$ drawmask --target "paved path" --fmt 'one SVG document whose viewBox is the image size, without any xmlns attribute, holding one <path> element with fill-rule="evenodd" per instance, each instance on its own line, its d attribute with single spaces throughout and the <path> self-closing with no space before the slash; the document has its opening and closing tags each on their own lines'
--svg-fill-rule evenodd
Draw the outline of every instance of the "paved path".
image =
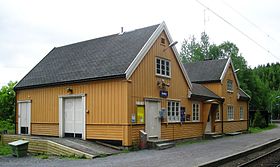
<svg viewBox="0 0 280 167">
<path fill-rule="evenodd" d="M 130 166 L 134 167 L 143 166 L 165 166 L 169 167 L 192 166 L 196 166 L 203 163 L 239 152 L 247 149 L 267 142 L 280 137 L 280 125 L 277 128 L 267 131 L 261 133 L 253 134 L 245 134 L 237 136 L 227 137 L 222 138 L 214 140 L 209 140 L 193 144 L 180 145 L 170 149 L 158 151 L 159 150 L 146 150 L 134 152 L 126 153 L 110 156 L 103 158 L 99 158 L 91 160 L 72 160 L 52 158 L 44 160 L 32 157 L 19 158 L 15 158 L 10 156 L 6 157 L 0 157 L 0 166 L 6 166 L 10 167 L 19 166 L 26 166 L 30 167 L 41 166 L 60 166 L 75 167 L 80 166 L 117 167 L 121 167 Z"/>
</svg>

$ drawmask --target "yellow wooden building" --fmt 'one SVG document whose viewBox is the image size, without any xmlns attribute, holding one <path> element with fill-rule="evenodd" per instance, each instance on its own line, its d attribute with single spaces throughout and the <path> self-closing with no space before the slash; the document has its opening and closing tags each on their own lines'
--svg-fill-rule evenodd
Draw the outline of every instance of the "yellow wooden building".
<svg viewBox="0 0 280 167">
<path fill-rule="evenodd" d="M 131 146 L 133 142 L 139 142 L 139 131 L 144 130 L 149 137 L 174 140 L 187 138 L 200 137 L 209 131 L 209 112 L 212 116 L 220 114 L 219 120 L 211 121 L 210 132 L 225 132 L 247 130 L 248 97 L 240 90 L 230 59 L 224 69 L 226 69 L 219 84 L 213 83 L 197 83 L 189 79 L 188 72 L 180 61 L 176 48 L 164 21 L 163 23 L 156 25 L 86 41 L 55 48 L 48 53 L 15 87 L 17 104 L 16 109 L 16 128 L 18 134 L 41 135 L 63 137 L 78 137 L 84 139 L 107 140 L 119 141 L 124 146 Z M 233 118 L 229 120 L 225 113 L 228 105 L 234 106 Z M 230 93 L 225 89 L 229 77 L 232 81 L 233 89 Z M 238 116 L 239 112 L 235 112 L 239 106 L 243 107 L 243 120 Z"/>
</svg>

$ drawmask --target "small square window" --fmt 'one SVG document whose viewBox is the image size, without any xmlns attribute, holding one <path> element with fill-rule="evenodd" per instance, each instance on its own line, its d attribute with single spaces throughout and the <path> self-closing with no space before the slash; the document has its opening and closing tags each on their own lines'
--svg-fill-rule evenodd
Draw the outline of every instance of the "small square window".
<svg viewBox="0 0 280 167">
<path fill-rule="evenodd" d="M 161 44 L 165 45 L 165 38 L 161 37 Z"/>
</svg>

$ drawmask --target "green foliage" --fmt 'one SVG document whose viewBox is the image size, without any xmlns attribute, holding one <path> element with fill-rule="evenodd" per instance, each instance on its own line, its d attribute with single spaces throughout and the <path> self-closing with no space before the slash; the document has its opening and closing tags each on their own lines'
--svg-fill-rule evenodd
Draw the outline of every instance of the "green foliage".
<svg viewBox="0 0 280 167">
<path fill-rule="evenodd" d="M 10 146 L 8 145 L 4 145 L 0 144 L 0 156 L 9 155 L 12 153 L 12 150 Z"/>
<path fill-rule="evenodd" d="M 15 115 L 15 92 L 13 89 L 15 85 L 18 82 L 9 82 L 7 86 L 3 86 L 0 91 L 0 120 L 4 120 L 12 123 L 13 121 L 14 123 Z"/>
<path fill-rule="evenodd" d="M 264 119 L 259 111 L 258 110 L 255 114 L 252 126 L 255 127 L 263 128 L 267 127 L 265 119 Z"/>
<path fill-rule="evenodd" d="M 9 121 L 2 120 L 1 122 L 0 120 L 0 133 L 4 131 L 2 130 L 8 130 L 8 132 L 9 134 L 14 133 L 15 126 L 14 125 L 14 124 Z"/>
<path fill-rule="evenodd" d="M 250 133 L 258 133 L 262 132 L 266 130 L 270 130 L 275 128 L 278 126 L 275 124 L 269 124 L 268 127 L 264 128 L 254 127 L 250 127 L 249 130 Z"/>
<path fill-rule="evenodd" d="M 42 154 L 37 154 L 33 155 L 37 158 L 42 159 L 48 159 L 49 157 L 49 155 L 42 153 L 44 154 L 40 153 Z"/>
</svg>

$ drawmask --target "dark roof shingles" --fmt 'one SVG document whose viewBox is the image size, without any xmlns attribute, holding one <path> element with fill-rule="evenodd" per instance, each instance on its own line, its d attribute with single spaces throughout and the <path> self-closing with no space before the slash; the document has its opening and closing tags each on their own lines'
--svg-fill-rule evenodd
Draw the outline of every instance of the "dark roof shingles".
<svg viewBox="0 0 280 167">
<path fill-rule="evenodd" d="M 192 95 L 206 97 L 206 98 L 221 99 L 221 97 L 220 97 L 204 86 L 200 84 L 194 83 L 192 83 Z"/>
<path fill-rule="evenodd" d="M 207 82 L 212 82 L 219 81 L 223 71 L 225 67 L 228 60 L 229 59 L 220 59 L 218 60 L 214 60 L 202 61 L 191 63 L 184 64 L 184 66 L 186 70 L 191 81 L 192 82 L 200 83 Z"/>
<path fill-rule="evenodd" d="M 157 28 L 160 25 L 155 25 L 153 26 L 147 27 L 128 32 L 121 35 L 117 34 L 77 43 L 55 48 L 40 61 L 17 85 L 16 88 L 30 87 L 75 81 L 106 77 L 115 76 L 124 76 L 126 70 L 142 48 Z"/>
</svg>

